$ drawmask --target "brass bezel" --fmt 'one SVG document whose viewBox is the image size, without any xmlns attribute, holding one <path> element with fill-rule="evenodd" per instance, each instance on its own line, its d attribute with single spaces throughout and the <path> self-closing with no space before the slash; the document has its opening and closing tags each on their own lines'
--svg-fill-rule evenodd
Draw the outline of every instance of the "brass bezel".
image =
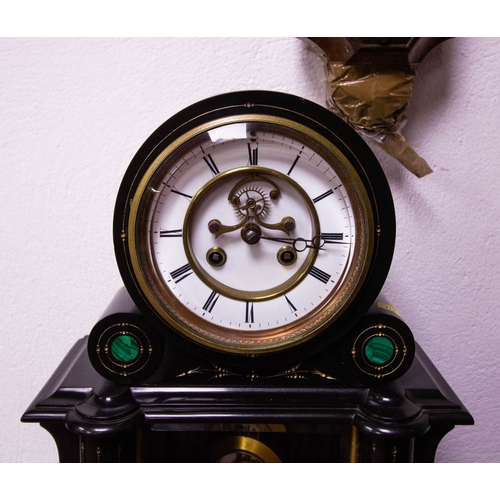
<svg viewBox="0 0 500 500">
<path fill-rule="evenodd" d="M 191 201 L 186 212 L 182 234 L 185 253 L 189 264 L 200 280 L 216 292 L 236 300 L 257 302 L 268 300 L 284 294 L 299 284 L 309 272 L 315 261 L 318 251 L 315 247 L 310 249 L 304 263 L 291 278 L 276 287 L 259 291 L 244 291 L 229 287 L 217 281 L 200 266 L 192 248 L 189 229 L 191 225 L 192 217 L 200 200 L 211 190 L 213 186 L 230 177 L 253 173 L 268 178 L 276 177 L 290 184 L 302 197 L 309 209 L 314 234 L 320 234 L 320 223 L 314 206 L 307 194 L 300 185 L 280 172 L 259 166 L 246 166 L 229 170 L 219 174 L 203 186 L 196 194 Z"/>
<path fill-rule="evenodd" d="M 162 320 L 186 337 L 208 348 L 228 353 L 249 355 L 276 352 L 303 343 L 320 333 L 344 313 L 359 292 L 365 281 L 372 257 L 375 238 L 374 217 L 366 187 L 354 167 L 340 150 L 322 134 L 294 120 L 267 114 L 240 114 L 233 116 L 213 119 L 193 128 L 168 144 L 155 158 L 144 173 L 130 202 L 130 212 L 122 239 L 130 255 L 129 268 L 142 297 Z M 155 280 L 155 272 L 148 261 L 148 246 L 145 240 L 147 231 L 141 237 L 140 232 L 143 221 L 143 203 L 152 180 L 167 159 L 186 143 L 197 136 L 218 127 L 238 123 L 266 124 L 289 130 L 289 136 L 300 136 L 303 143 L 315 150 L 322 149 L 321 154 L 340 175 L 352 202 L 357 235 L 359 235 L 352 266 L 348 270 L 341 287 L 326 301 L 310 313 L 284 327 L 249 333 L 241 330 L 217 327 L 196 315 L 182 305 L 159 280 Z"/>
</svg>

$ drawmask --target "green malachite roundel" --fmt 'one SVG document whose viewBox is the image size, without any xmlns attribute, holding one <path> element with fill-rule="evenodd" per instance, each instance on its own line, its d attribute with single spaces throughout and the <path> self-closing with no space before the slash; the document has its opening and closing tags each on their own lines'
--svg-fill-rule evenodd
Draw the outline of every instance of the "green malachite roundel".
<svg viewBox="0 0 500 500">
<path fill-rule="evenodd" d="M 382 365 L 386 363 L 392 359 L 395 350 L 393 342 L 389 338 L 385 336 L 377 336 L 373 337 L 366 342 L 364 353 L 366 357 L 369 362 L 378 365 Z"/>
<path fill-rule="evenodd" d="M 134 361 L 139 354 L 140 349 L 138 341 L 132 336 L 127 334 L 123 334 L 113 340 L 110 347 L 112 356 L 118 361 L 124 363 L 130 363 Z"/>
</svg>

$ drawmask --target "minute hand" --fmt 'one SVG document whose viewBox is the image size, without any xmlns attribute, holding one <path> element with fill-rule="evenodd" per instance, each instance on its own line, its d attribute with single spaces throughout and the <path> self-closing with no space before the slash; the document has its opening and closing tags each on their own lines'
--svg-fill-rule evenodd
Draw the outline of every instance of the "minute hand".
<svg viewBox="0 0 500 500">
<path fill-rule="evenodd" d="M 285 243 L 292 244 L 293 248 L 298 252 L 302 252 L 309 248 L 316 249 L 318 250 L 323 248 L 325 244 L 341 244 L 343 245 L 352 243 L 340 241 L 327 240 L 319 235 L 317 235 L 310 239 L 300 238 L 281 238 L 261 236 L 260 239 L 275 241 Z"/>
</svg>

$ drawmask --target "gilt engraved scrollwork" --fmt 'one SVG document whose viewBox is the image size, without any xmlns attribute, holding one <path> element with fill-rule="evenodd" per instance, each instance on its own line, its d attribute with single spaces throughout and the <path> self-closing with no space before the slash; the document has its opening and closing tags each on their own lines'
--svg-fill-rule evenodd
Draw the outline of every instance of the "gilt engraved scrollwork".
<svg viewBox="0 0 500 500">
<path fill-rule="evenodd" d="M 280 378 L 300 380 L 310 380 L 310 378 L 319 377 L 328 380 L 337 380 L 337 378 L 327 373 L 314 368 L 308 369 L 301 369 L 303 363 L 297 363 L 288 369 L 277 372 L 273 374 L 261 374 L 253 370 L 247 373 L 239 373 L 235 371 L 219 365 L 213 364 L 209 367 L 205 367 L 199 366 L 188 370 L 178 374 L 176 378 L 186 377 L 196 375 L 208 375 L 210 379 L 221 379 L 229 377 L 238 377 L 247 379 L 251 381 L 258 379 L 267 379 Z"/>
</svg>

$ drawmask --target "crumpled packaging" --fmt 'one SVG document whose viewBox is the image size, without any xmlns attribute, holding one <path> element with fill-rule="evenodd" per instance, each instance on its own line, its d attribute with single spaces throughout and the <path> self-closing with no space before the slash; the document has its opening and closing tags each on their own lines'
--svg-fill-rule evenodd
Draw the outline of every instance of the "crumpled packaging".
<svg viewBox="0 0 500 500">
<path fill-rule="evenodd" d="M 410 100 L 415 73 L 393 68 L 374 69 L 371 65 L 346 65 L 339 63 L 327 61 L 328 92 L 327 107 L 345 121 L 361 135 L 369 139 L 377 141 L 388 154 L 396 159 L 411 172 L 418 177 L 423 177 L 433 171 L 424 159 L 420 157 L 399 132 L 406 121 L 404 114 Z"/>
</svg>

